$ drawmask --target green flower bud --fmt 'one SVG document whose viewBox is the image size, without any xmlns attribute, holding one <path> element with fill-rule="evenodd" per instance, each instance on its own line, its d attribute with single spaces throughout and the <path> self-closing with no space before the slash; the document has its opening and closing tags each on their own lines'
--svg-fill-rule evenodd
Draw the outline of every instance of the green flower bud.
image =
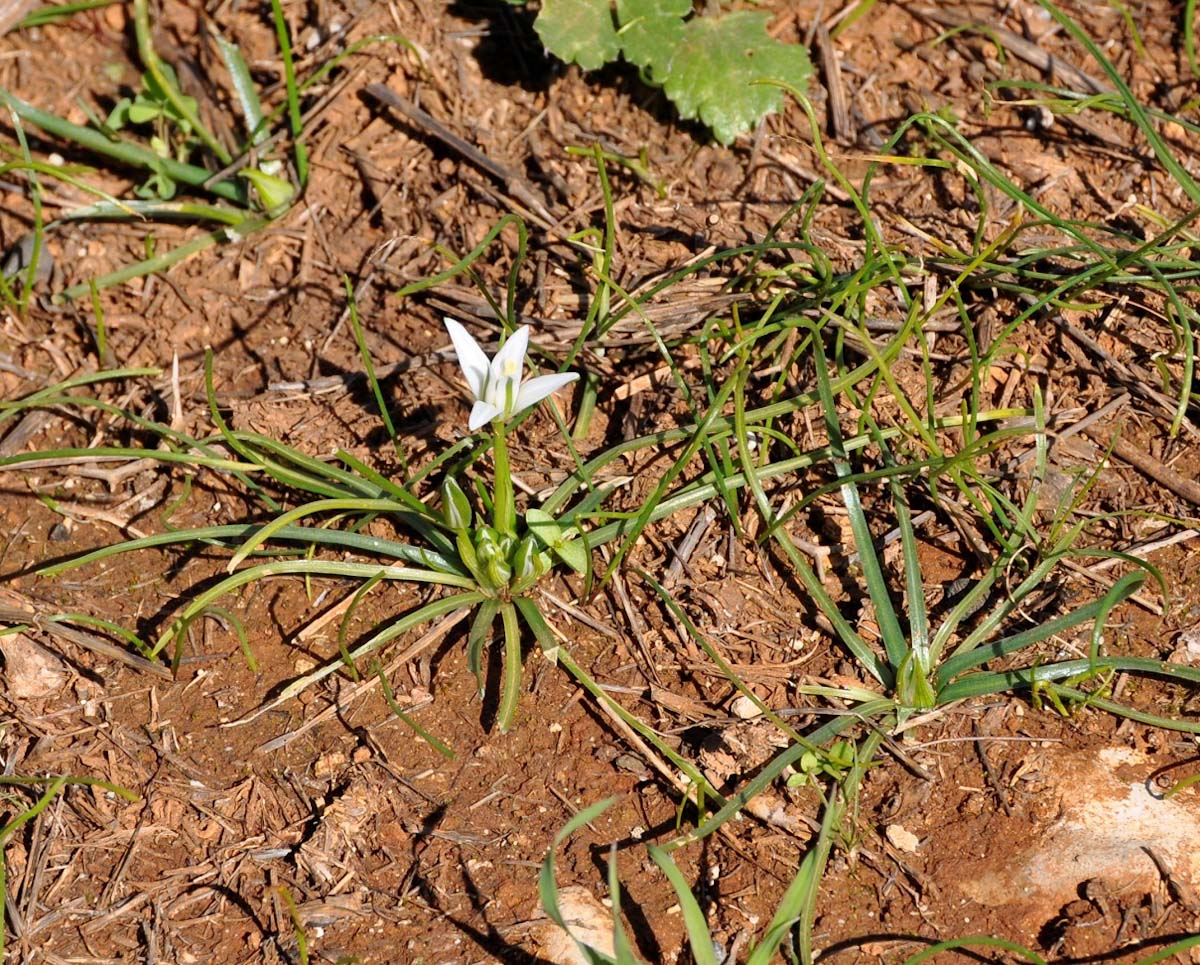
<svg viewBox="0 0 1200 965">
<path fill-rule="evenodd" d="M 479 559 L 485 563 L 501 555 L 500 548 L 495 530 L 486 525 L 477 529 L 475 533 L 475 546 Z"/>
<path fill-rule="evenodd" d="M 456 536 L 456 544 L 460 560 L 476 581 L 482 583 L 483 579 L 482 569 L 475 550 L 469 539 L 466 531 L 460 531 Z"/>
<path fill-rule="evenodd" d="M 511 562 L 515 556 L 515 550 L 517 545 L 516 540 L 512 535 L 504 535 L 499 537 L 497 544 L 501 556 L 507 561 Z"/>
<path fill-rule="evenodd" d="M 489 580 L 496 589 L 507 586 L 512 578 L 512 569 L 505 560 L 497 555 L 485 563 L 485 572 Z"/>
<path fill-rule="evenodd" d="M 468 498 L 454 477 L 448 475 L 441 486 L 442 513 L 447 524 L 454 532 L 461 532 L 470 529 L 472 518 L 472 512 Z"/>
<path fill-rule="evenodd" d="M 272 216 L 279 214 L 290 204 L 295 195 L 295 187 L 285 179 L 269 174 L 259 168 L 244 169 L 238 173 L 251 182 L 256 191 L 264 211 Z"/>
<path fill-rule="evenodd" d="M 531 535 L 526 535 L 518 545 L 512 560 L 512 567 L 520 584 L 539 576 L 539 551 L 535 541 Z"/>
</svg>

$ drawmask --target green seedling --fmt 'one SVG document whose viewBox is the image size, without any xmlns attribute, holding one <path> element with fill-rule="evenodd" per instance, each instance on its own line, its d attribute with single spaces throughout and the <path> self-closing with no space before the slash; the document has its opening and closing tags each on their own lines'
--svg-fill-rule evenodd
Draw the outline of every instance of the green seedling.
<svg viewBox="0 0 1200 965">
<path fill-rule="evenodd" d="M 61 298 L 74 299 L 145 274 L 161 271 L 209 246 L 243 238 L 281 216 L 306 189 L 308 165 L 299 105 L 299 90 L 324 76 L 331 65 L 325 64 L 303 81 L 296 77 L 287 29 L 278 0 L 271 5 L 284 71 L 286 102 L 271 114 L 264 111 L 248 67 L 237 46 L 217 35 L 217 46 L 232 82 L 231 102 L 238 106 L 245 137 L 225 143 L 202 122 L 197 101 L 183 92 L 173 68 L 161 61 L 153 46 L 148 0 L 133 0 L 133 24 L 142 71 L 139 90 L 117 102 L 105 120 L 93 116 L 91 125 L 78 125 L 0 89 L 0 104 L 24 146 L 23 125 L 35 127 L 82 153 L 136 173 L 141 179 L 130 198 L 114 198 L 84 184 L 83 188 L 102 200 L 61 214 L 59 220 L 43 225 L 35 217 L 36 237 L 68 221 L 113 220 L 160 220 L 218 227 L 169 251 L 150 254 L 142 261 L 58 293 Z M 37 204 L 35 174 L 79 182 L 78 168 L 66 173 L 35 161 L 26 152 L 22 166 Z M 285 166 L 286 155 L 270 146 L 286 136 L 290 138 L 291 168 Z"/>
<path fill-rule="evenodd" d="M 202 143 L 195 135 L 190 120 L 196 113 L 198 106 L 194 98 L 179 95 L 185 109 L 178 109 L 152 72 L 143 72 L 141 79 L 141 90 L 132 98 L 124 97 L 119 100 L 107 118 L 106 127 L 115 133 L 129 127 L 148 127 L 152 129 L 149 142 L 152 150 L 162 158 L 171 158 L 182 163 L 188 162 L 196 148 Z M 144 199 L 155 198 L 168 201 L 175 195 L 177 188 L 175 181 L 163 171 L 155 171 L 134 191 L 137 196 Z M 173 69 L 164 64 L 163 72 L 169 85 L 174 88 L 179 87 Z"/>
<path fill-rule="evenodd" d="M 788 777 L 786 783 L 789 788 L 797 788 L 813 783 L 818 776 L 825 776 L 839 782 L 844 780 L 850 768 L 856 764 L 857 747 L 851 742 L 843 739 L 834 742 L 825 750 L 806 751 L 800 758 L 795 772 Z"/>
</svg>

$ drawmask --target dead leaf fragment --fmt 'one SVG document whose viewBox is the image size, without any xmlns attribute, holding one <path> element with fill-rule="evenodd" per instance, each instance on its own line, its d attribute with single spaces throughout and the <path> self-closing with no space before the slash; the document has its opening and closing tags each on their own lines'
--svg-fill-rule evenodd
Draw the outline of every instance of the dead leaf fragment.
<svg viewBox="0 0 1200 965">
<path fill-rule="evenodd" d="M 60 658 L 34 641 L 24 633 L 17 631 L 0 637 L 0 652 L 5 657 L 4 680 L 9 696 L 18 699 L 39 699 L 49 696 L 63 687 L 72 674 Z"/>
<path fill-rule="evenodd" d="M 585 886 L 566 886 L 559 891 L 558 899 L 560 912 L 569 929 L 565 931 L 549 919 L 541 923 L 530 933 L 538 946 L 538 956 L 557 965 L 588 965 L 576 944 L 576 939 L 609 956 L 614 956 L 612 911 L 604 906 Z"/>
</svg>

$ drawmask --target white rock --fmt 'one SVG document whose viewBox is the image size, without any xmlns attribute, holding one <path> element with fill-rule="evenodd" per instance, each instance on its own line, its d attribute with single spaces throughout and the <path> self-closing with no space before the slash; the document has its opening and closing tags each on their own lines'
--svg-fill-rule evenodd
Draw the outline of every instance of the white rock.
<svg viewBox="0 0 1200 965">
<path fill-rule="evenodd" d="M 740 694 L 730 702 L 730 710 L 733 715 L 744 720 L 752 719 L 762 715 L 762 713 L 756 703 L 744 694 Z"/>
<path fill-rule="evenodd" d="M 910 853 L 918 852 L 920 842 L 917 836 L 899 824 L 891 824 L 886 827 L 885 834 L 889 842 L 898 850 Z"/>
</svg>

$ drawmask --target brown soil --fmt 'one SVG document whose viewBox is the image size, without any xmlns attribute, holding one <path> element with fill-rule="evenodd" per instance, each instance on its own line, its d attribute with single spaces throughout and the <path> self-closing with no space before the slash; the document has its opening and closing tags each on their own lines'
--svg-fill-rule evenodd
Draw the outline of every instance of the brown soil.
<svg viewBox="0 0 1200 965">
<path fill-rule="evenodd" d="M 456 626 L 408 662 L 385 664 L 398 701 L 457 754 L 447 762 L 394 716 L 377 689 L 341 679 L 240 725 L 282 684 L 336 652 L 337 620 L 312 633 L 304 629 L 355 588 L 282 579 L 247 588 L 225 604 L 245 622 L 259 670 L 250 670 L 231 627 L 214 619 L 195 625 L 173 680 L 41 630 L 9 641 L 0 709 L 4 774 L 97 776 L 138 794 L 133 804 L 98 788 L 71 787 L 6 843 L 9 955 L 11 962 L 294 962 L 299 953 L 284 894 L 294 897 L 313 961 L 418 962 L 536 961 L 542 944 L 536 872 L 557 831 L 583 807 L 613 794 L 617 803 L 563 846 L 558 880 L 604 895 L 609 846 L 616 842 L 625 911 L 639 954 L 650 963 L 687 960 L 676 896 L 641 845 L 675 835 L 679 796 L 565 674 L 531 651 L 518 721 L 507 735 L 494 728 L 495 687 L 479 702 Z M 385 383 L 409 460 L 420 466 L 464 435 L 465 410 L 454 364 L 428 354 L 444 347 L 443 313 L 491 326 L 485 301 L 458 282 L 400 301 L 395 289 L 446 268 L 442 249 L 467 252 L 509 211 L 527 213 L 528 201 L 361 93 L 383 83 L 536 188 L 552 220 L 535 221 L 518 304 L 551 352 L 568 345 L 586 308 L 586 268 L 562 239 L 604 216 L 594 167 L 564 149 L 584 145 L 646 160 L 665 193 L 617 170 L 618 281 L 633 289 L 710 250 L 760 240 L 821 170 L 802 112 L 794 105 L 728 150 L 672 119 L 669 105 L 621 68 L 587 76 L 544 59 L 524 15 L 500 3 L 289 5 L 306 70 L 359 37 L 400 33 L 421 54 L 383 41 L 366 47 L 331 76 L 336 93 L 311 125 L 313 176 L 302 206 L 244 243 L 214 247 L 165 274 L 102 293 L 112 362 L 170 370 L 176 358 L 183 428 L 209 433 L 203 354 L 210 345 L 227 419 L 322 457 L 342 446 L 388 475 L 398 470 L 363 382 L 339 378 L 363 367 L 345 313 L 343 274 L 353 281 L 375 364 L 399 366 Z M 972 934 L 1005 937 L 1059 960 L 1127 960 L 1200 928 L 1197 789 L 1163 799 L 1159 777 L 1194 771 L 1195 741 L 1083 709 L 1068 719 L 1010 697 L 956 705 L 908 728 L 869 777 L 822 885 L 816 941 L 827 961 L 899 961 L 931 942 Z M 851 179 L 913 110 L 946 108 L 975 147 L 1052 209 L 1085 222 L 1143 224 L 1142 202 L 1172 222 L 1187 208 L 1128 125 L 1095 110 L 1044 129 L 987 85 L 1045 75 L 974 32 L 946 37 L 911 4 L 882 2 L 836 40 L 852 130 L 827 146 Z M 183 502 L 185 475 L 163 467 L 107 476 L 57 466 L 3 476 L 3 607 L 90 613 L 154 639 L 191 589 L 223 572 L 226 556 L 201 550 L 119 557 L 49 580 L 32 575 L 37 565 L 146 532 L 244 519 L 260 510 L 234 480 L 202 473 Z M 545 603 L 576 659 L 632 710 L 736 786 L 771 752 L 770 742 L 730 714 L 732 688 L 630 568 L 621 581 L 582 603 L 580 585 L 561 579 L 549 592 L 585 612 Z M 797 707 L 796 682 L 856 677 L 772 555 L 734 537 L 721 515 L 673 588 L 692 620 L 767 703 Z M 763 931 L 808 846 L 816 793 L 778 790 L 786 821 L 744 820 L 678 856 L 723 949 L 741 951 Z M 0 39 L 0 85 L 42 108 L 82 121 L 81 101 L 100 114 L 138 81 L 129 26 L 119 5 Z M 1106 362 L 1047 322 L 1014 333 L 1049 410 L 1098 409 L 1155 368 L 1155 353 L 1172 350 L 1169 329 L 1138 298 L 1073 315 L 1110 354 Z M 1182 55 L 1179 5 L 1150 0 L 1132 5 L 1066 3 L 1147 105 L 1194 114 L 1195 84 Z M 202 21 L 238 42 L 274 103 L 281 78 L 270 20 L 258 7 L 211 3 L 212 14 L 169 0 L 156 18 L 158 47 L 214 118 L 226 90 Z M 97 365 L 90 305 L 38 300 L 24 318 L 6 315 L 0 335 L 0 391 L 11 400 Z M 623 438 L 690 420 L 681 395 L 663 382 L 633 382 L 662 366 L 641 324 L 613 333 L 608 356 L 587 361 L 607 379 L 584 455 Z M 963 180 L 896 164 L 872 188 L 888 240 L 915 260 L 975 228 L 976 206 Z M 1186 539 L 1153 555 L 1172 595 L 1118 611 L 1109 645 L 1134 654 L 1200 663 L 1197 549 Z M 1115 457 L 1106 464 L 1084 510 L 1128 514 L 1094 526 L 1093 541 L 1119 547 L 1147 539 L 1165 516 L 1194 523 L 1197 508 Z M 191 237 L 184 227 L 85 224 L 51 235 L 56 291 Z M 9 452 L 132 440 L 107 416 L 52 409 L 0 443 Z M 1194 433 L 1168 438 L 1170 414 L 1141 394 L 1124 407 L 1126 436 L 1191 479 L 1200 465 Z M 1030 3 L 970 5 L 979 17 L 1096 76 L 1100 70 Z M 522 426 L 515 469 L 535 489 L 561 479 L 573 464 L 546 413 Z M 831 189 L 811 230 L 836 269 L 855 268 L 862 251 L 859 215 Z M 651 310 L 662 330 L 678 335 L 726 309 L 719 282 L 700 278 Z M 970 573 L 966 547 L 948 516 L 927 523 L 926 574 L 931 589 Z M 97 389 L 131 411 L 171 420 L 170 375 Z M 1196 719 L 1196 695 L 1133 677 L 1115 686 L 1136 707 Z M 841 4 L 773 1 L 775 36 L 807 43 L 814 17 L 837 18 Z M 661 577 L 691 516 L 652 526 L 630 561 Z M 828 518 L 797 520 L 795 536 L 834 548 L 831 592 L 849 588 L 833 498 Z M 380 587 L 354 615 L 358 632 L 427 598 L 417 591 Z M 7 248 L 29 230 L 26 187 L 4 180 L 0 237 Z M 962 338 L 946 335 L 936 391 L 950 412 L 960 404 Z M 998 366 L 990 404 L 1029 404 L 1034 378 Z M 511 229 L 478 266 L 486 285 L 501 293 L 516 239 Z M 1096 463 L 1104 448 L 1080 437 L 1054 453 L 1058 475 Z M 1022 308 L 1001 297 L 981 309 L 977 325 L 995 333 Z M 627 509 L 667 463 L 636 463 Z M 1189 165 L 1198 140 L 1176 124 L 1163 133 Z M 1065 601 L 1092 597 L 1112 574 L 1064 586 Z M 45 201 L 51 213 L 81 197 L 56 184 Z M 35 798 L 15 790 L 0 812 L 6 821 Z"/>
</svg>

